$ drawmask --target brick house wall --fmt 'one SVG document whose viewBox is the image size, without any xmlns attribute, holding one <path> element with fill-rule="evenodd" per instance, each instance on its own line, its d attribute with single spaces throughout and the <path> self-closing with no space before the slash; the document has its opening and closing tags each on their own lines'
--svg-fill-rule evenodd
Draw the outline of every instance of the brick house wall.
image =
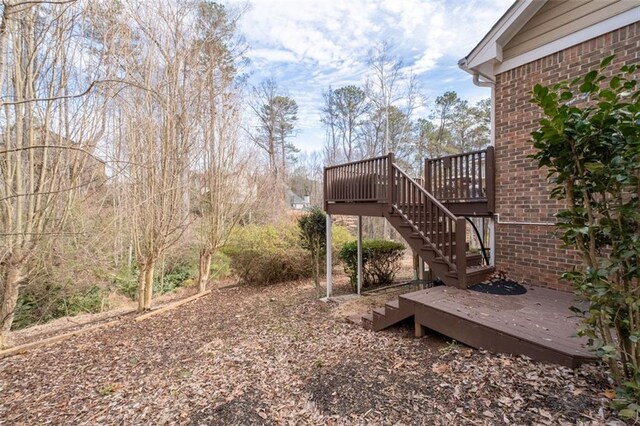
<svg viewBox="0 0 640 426">
<path fill-rule="evenodd" d="M 558 239 L 554 235 L 555 227 L 543 223 L 554 223 L 554 215 L 559 209 L 559 202 L 548 198 L 548 194 L 551 187 L 547 182 L 546 171 L 538 169 L 534 161 L 526 157 L 533 152 L 529 139 L 541 115 L 537 107 L 531 104 L 531 90 L 536 83 L 547 85 L 578 76 L 598 67 L 601 60 L 614 53 L 616 57 L 609 69 L 616 70 L 623 64 L 640 63 L 640 21 L 630 25 L 497 75 L 495 89 L 496 210 L 499 215 L 499 221 L 496 225 L 496 267 L 515 279 L 530 284 L 563 290 L 570 290 L 570 286 L 557 278 L 561 273 L 570 269 L 579 262 L 576 253 L 562 249 Z"/>
</svg>

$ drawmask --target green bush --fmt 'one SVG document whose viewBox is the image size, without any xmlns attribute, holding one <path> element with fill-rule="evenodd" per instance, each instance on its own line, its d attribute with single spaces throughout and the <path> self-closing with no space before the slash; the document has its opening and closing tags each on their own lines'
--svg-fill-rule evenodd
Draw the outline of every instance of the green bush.
<svg viewBox="0 0 640 426">
<path fill-rule="evenodd" d="M 210 272 L 211 270 L 210 278 L 213 280 L 220 279 L 228 277 L 232 275 L 231 262 L 230 258 L 224 253 L 220 251 L 216 251 L 212 258 Z"/>
<path fill-rule="evenodd" d="M 313 267 L 313 276 L 317 295 L 319 298 L 320 290 L 320 279 L 323 260 L 326 256 L 326 233 L 327 229 L 326 222 L 326 214 L 320 208 L 316 207 L 304 215 L 298 218 L 298 225 L 300 233 L 300 242 L 303 248 L 309 252 Z"/>
<path fill-rule="evenodd" d="M 165 269 L 164 276 L 162 276 L 161 269 L 161 262 L 158 262 L 155 269 L 153 288 L 154 296 L 171 292 L 181 287 L 188 287 L 192 282 L 197 273 L 196 266 L 192 264 L 179 265 L 175 265 L 170 269 Z M 113 283 L 119 292 L 133 300 L 137 299 L 137 269 L 134 265 L 131 269 L 127 268 L 123 268 L 117 273 L 113 279 Z"/>
<path fill-rule="evenodd" d="M 353 234 L 346 228 L 342 226 L 332 225 L 332 251 L 339 254 L 343 247 L 347 244 L 353 240 Z M 334 266 L 340 262 L 339 256 L 334 255 L 333 260 Z"/>
<path fill-rule="evenodd" d="M 549 197 L 564 201 L 564 209 L 557 214 L 559 235 L 565 246 L 576 249 L 584 261 L 572 271 L 568 271 L 562 276 L 573 283 L 577 296 L 588 303 L 587 311 L 576 309 L 584 318 L 584 327 L 579 333 L 588 336 L 599 356 L 608 363 L 617 388 L 613 405 L 622 417 L 638 419 L 640 415 L 640 128 L 640 90 L 637 80 L 639 68 L 635 65 L 624 66 L 609 78 L 605 67 L 614 59 L 610 56 L 603 60 L 599 68 L 573 80 L 548 87 L 535 85 L 533 102 L 543 110 L 544 116 L 532 137 L 537 165 L 547 168 L 555 185 Z"/>
<path fill-rule="evenodd" d="M 271 225 L 250 225 L 236 228 L 230 237 L 222 252 L 230 258 L 232 270 L 245 282 L 267 284 L 311 277 L 312 273 L 311 259 L 306 251 L 301 247 L 297 226 L 293 223 L 285 223 L 277 226 Z"/>
<path fill-rule="evenodd" d="M 402 257 L 405 247 L 400 243 L 392 241 L 382 240 L 369 240 L 365 239 L 363 242 L 362 254 L 363 270 L 363 287 L 375 285 L 380 285 L 392 283 L 395 276 L 400 267 L 399 261 Z M 339 258 L 344 264 L 345 272 L 349 275 L 352 286 L 356 287 L 357 283 L 357 242 L 353 241 L 344 245 L 339 253 Z"/>
<path fill-rule="evenodd" d="M 154 294 L 162 294 L 171 292 L 181 287 L 188 287 L 197 273 L 195 266 L 191 264 L 192 265 L 179 265 L 170 270 L 164 272 L 164 276 L 162 276 L 160 271 L 156 270 L 154 278 L 153 289 Z"/>
<path fill-rule="evenodd" d="M 121 268 L 113 278 L 113 284 L 119 293 L 124 295 L 133 300 L 137 297 L 137 282 L 136 278 L 137 274 L 137 268 L 128 268 L 124 267 L 126 268 Z"/>
<path fill-rule="evenodd" d="M 77 315 L 83 313 L 98 313 L 103 311 L 109 309 L 105 291 L 98 286 L 94 286 L 69 295 L 63 287 L 58 286 L 48 288 L 41 295 L 32 291 L 26 291 L 19 297 L 16 312 L 13 328 L 18 329 L 45 322 L 58 318 Z"/>
</svg>

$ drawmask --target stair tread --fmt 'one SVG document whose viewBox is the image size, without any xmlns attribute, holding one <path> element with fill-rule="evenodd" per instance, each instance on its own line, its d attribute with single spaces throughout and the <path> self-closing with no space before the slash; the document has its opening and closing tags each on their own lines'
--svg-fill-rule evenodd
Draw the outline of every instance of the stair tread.
<svg viewBox="0 0 640 426">
<path fill-rule="evenodd" d="M 394 309 L 399 309 L 399 299 L 395 299 L 391 301 L 390 301 L 385 304 L 386 307 L 390 307 Z"/>
<path fill-rule="evenodd" d="M 364 321 L 373 322 L 373 315 L 371 313 L 367 313 L 367 314 L 362 315 L 362 320 Z"/>
<path fill-rule="evenodd" d="M 386 311 L 384 307 L 379 307 L 381 308 L 375 308 L 372 310 L 372 314 L 375 316 L 376 315 L 384 316 L 386 315 Z"/>
<path fill-rule="evenodd" d="M 495 268 L 492 266 L 480 266 L 478 267 L 470 267 L 466 269 L 466 275 L 467 277 L 486 273 L 494 270 Z M 457 271 L 451 271 L 447 274 L 452 277 L 457 277 Z"/>
</svg>

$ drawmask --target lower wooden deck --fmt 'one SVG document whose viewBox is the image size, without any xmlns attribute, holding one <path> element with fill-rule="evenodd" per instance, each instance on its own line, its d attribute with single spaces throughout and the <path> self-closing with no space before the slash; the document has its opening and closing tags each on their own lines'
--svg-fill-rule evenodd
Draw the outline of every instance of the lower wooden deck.
<svg viewBox="0 0 640 426">
<path fill-rule="evenodd" d="M 410 293 L 400 296 L 398 303 L 386 309 L 392 311 L 394 306 L 405 313 L 398 317 L 414 316 L 417 328 L 421 325 L 475 348 L 480 348 L 495 352 L 524 355 L 536 360 L 555 363 L 573 368 L 584 362 L 596 360 L 595 356 L 586 346 L 586 339 L 575 337 L 581 320 L 568 308 L 579 305 L 572 294 L 547 289 L 528 287 L 526 294 L 515 296 L 498 296 L 450 287 L 441 286 Z"/>
</svg>

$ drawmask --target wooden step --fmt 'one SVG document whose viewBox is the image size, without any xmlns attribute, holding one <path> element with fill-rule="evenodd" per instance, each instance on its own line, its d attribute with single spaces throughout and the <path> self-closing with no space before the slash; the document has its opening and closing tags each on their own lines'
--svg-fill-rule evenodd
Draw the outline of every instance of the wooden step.
<svg viewBox="0 0 640 426">
<path fill-rule="evenodd" d="M 468 267 L 466 270 L 466 283 L 467 287 L 481 282 L 486 280 L 495 271 L 495 267 L 491 266 L 482 266 L 478 267 Z M 447 277 L 458 279 L 458 274 L 456 270 L 448 272 Z"/>
<path fill-rule="evenodd" d="M 370 313 L 369 313 L 362 316 L 362 324 L 365 329 L 369 330 L 373 330 L 373 315 Z"/>
<path fill-rule="evenodd" d="M 391 301 L 386 303 L 385 306 L 388 310 L 390 308 L 392 309 L 396 309 L 396 310 L 400 309 L 399 302 L 400 304 L 399 299 L 395 299 Z"/>
<path fill-rule="evenodd" d="M 483 255 L 479 253 L 473 253 L 469 254 L 468 252 L 466 259 L 467 259 L 467 265 L 470 266 L 481 266 L 484 259 Z"/>
<path fill-rule="evenodd" d="M 466 253 L 466 258 L 467 262 L 466 262 L 468 266 L 480 266 L 483 260 L 483 256 L 481 254 L 473 253 Z M 434 262 L 442 264 L 447 264 L 447 263 L 444 258 L 440 257 L 437 257 L 434 261 Z M 451 262 L 455 262 L 456 258 L 456 255 L 454 255 Z"/>
<path fill-rule="evenodd" d="M 385 307 L 379 307 L 381 308 L 376 308 L 372 310 L 372 314 L 375 321 L 376 316 L 381 317 L 385 317 L 386 315 L 386 311 Z"/>
<path fill-rule="evenodd" d="M 475 276 L 480 275 L 489 271 L 493 271 L 495 268 L 492 266 L 482 266 L 478 267 L 468 267 L 466 270 L 466 274 L 468 277 L 471 276 Z M 457 276 L 457 271 L 452 271 L 447 275 L 452 276 Z"/>
<path fill-rule="evenodd" d="M 414 313 L 410 310 L 400 308 L 400 303 L 398 299 L 393 301 L 387 302 L 384 307 L 373 309 L 371 314 L 371 330 L 376 331 L 382 330 L 399 322 L 411 316 Z M 363 319 L 363 325 L 365 324 Z"/>
</svg>

